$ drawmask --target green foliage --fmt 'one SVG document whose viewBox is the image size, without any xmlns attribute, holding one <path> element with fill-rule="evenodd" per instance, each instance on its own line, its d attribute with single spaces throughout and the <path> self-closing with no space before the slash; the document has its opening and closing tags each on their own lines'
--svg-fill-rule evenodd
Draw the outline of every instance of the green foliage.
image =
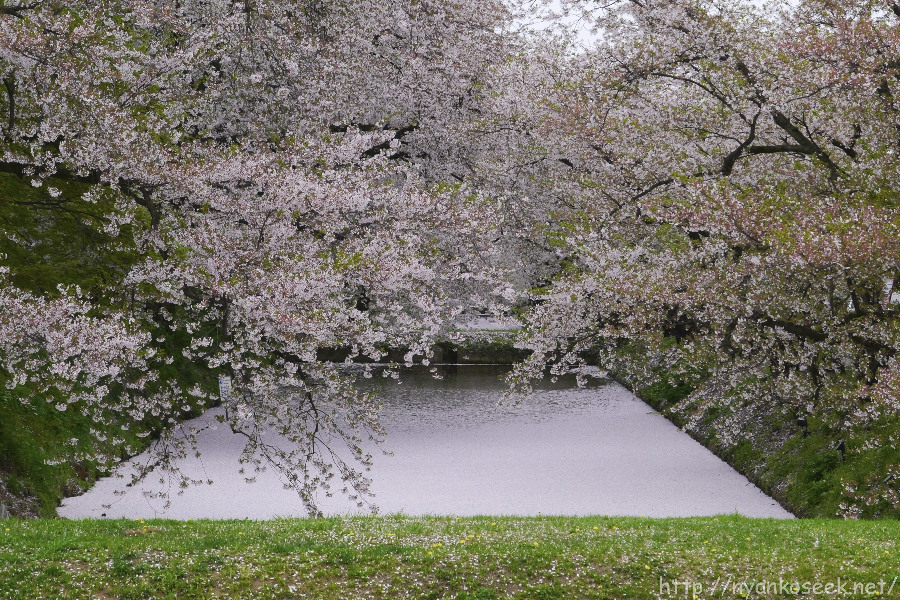
<svg viewBox="0 0 900 600">
<path fill-rule="evenodd" d="M 19 287 L 40 294 L 57 294 L 57 285 L 77 285 L 87 292 L 96 292 L 120 281 L 139 256 L 135 248 L 129 225 L 123 225 L 115 237 L 103 229 L 114 213 L 114 193 L 96 188 L 89 200 L 84 197 L 92 186 L 50 178 L 38 189 L 12 175 L 0 173 L 0 228 L 6 235 L 0 236 L 0 256 L 6 256 L 2 263 L 10 268 L 12 281 Z M 51 188 L 59 191 L 57 198 L 50 194 Z"/>
<path fill-rule="evenodd" d="M 900 417 L 894 415 L 884 417 L 872 428 L 856 431 L 851 430 L 834 431 L 815 422 L 811 423 L 809 436 L 798 435 L 789 440 L 767 463 L 768 480 L 782 479 L 788 483 L 785 490 L 786 499 L 800 514 L 827 517 L 833 517 L 842 513 L 841 505 L 853 499 L 860 510 L 857 516 L 865 518 L 900 518 L 900 506 L 893 506 L 881 501 L 872 502 L 865 495 L 866 490 L 875 492 L 877 485 L 891 484 L 890 467 L 900 464 L 900 449 L 889 443 L 875 443 L 881 440 L 889 440 L 900 431 Z M 848 497 L 845 488 L 847 484 L 861 491 L 858 498 Z M 836 448 L 842 439 L 847 447 L 843 454 Z"/>
<path fill-rule="evenodd" d="M 51 178 L 39 189 L 9 174 L 0 174 L 0 228 L 5 234 L 0 237 L 0 254 L 14 284 L 35 294 L 53 296 L 58 294 L 58 286 L 76 285 L 101 305 L 110 301 L 101 291 L 119 280 L 138 257 L 126 226 L 116 238 L 104 232 L 103 227 L 113 210 L 113 196 L 97 189 L 91 199 L 84 198 L 91 186 Z M 39 396 L 27 385 L 6 391 L 4 374 L 0 373 L 0 469 L 12 495 L 37 497 L 37 511 L 44 516 L 55 515 L 55 509 L 67 488 L 71 494 L 97 476 L 96 466 L 73 457 L 89 452 L 95 444 L 89 430 L 97 425 L 74 408 L 62 413 L 54 407 L 59 398 Z M 47 464 L 61 459 L 62 464 Z"/>
<path fill-rule="evenodd" d="M 116 215 L 116 193 L 102 188 L 50 178 L 39 189 L 9 174 L 0 174 L 0 232 L 0 264 L 10 267 L 10 278 L 14 284 L 37 295 L 54 296 L 59 294 L 58 286 L 78 286 L 99 310 L 117 307 L 127 300 L 127 290 L 121 288 L 121 279 L 141 257 L 136 247 L 130 225 L 121 225 L 115 235 L 104 230 Z M 154 422 L 130 423 L 127 432 L 114 426 L 106 427 L 86 417 L 75 404 L 63 413 L 54 407 L 62 398 L 38 394 L 28 385 L 5 391 L 6 375 L 0 370 L 0 471 L 9 492 L 16 496 L 37 498 L 35 510 L 43 516 L 55 515 L 55 508 L 66 493 L 74 493 L 85 487 L 99 475 L 96 465 L 79 457 L 99 450 L 118 453 L 109 442 L 97 442 L 90 430 L 100 428 L 107 439 L 119 436 L 125 438 L 125 446 L 137 449 L 146 447 L 146 439 L 136 437 L 137 432 L 160 431 L 163 417 Z M 216 376 L 191 364 L 181 352 L 190 342 L 187 332 L 153 331 L 157 359 L 175 358 L 171 365 L 161 364 L 158 377 L 147 385 L 147 392 L 174 380 L 211 390 Z M 108 397 L 111 404 L 115 403 L 120 390 L 113 387 Z M 194 416 L 199 407 L 193 407 L 179 416 Z M 146 216 L 139 211 L 135 218 L 139 221 Z"/>
<path fill-rule="evenodd" d="M 680 380 L 675 383 L 665 380 L 660 380 L 643 387 L 639 391 L 640 397 L 655 407 L 660 407 L 675 404 L 686 398 L 694 389 L 694 387 Z"/>
<path fill-rule="evenodd" d="M 95 464 L 76 458 L 80 453 L 91 452 L 97 443 L 90 434 L 90 429 L 99 426 L 76 410 L 58 411 L 54 406 L 55 402 L 48 402 L 43 398 L 35 397 L 27 386 L 21 386 L 11 391 L 3 389 L 0 393 L 0 477 L 5 477 L 9 493 L 21 497 L 37 497 L 37 512 L 44 517 L 55 516 L 56 507 L 67 491 L 71 493 L 86 487 L 100 474 Z M 135 432 L 130 432 L 128 441 L 135 445 L 141 443 Z M 0 386 L 5 387 L 5 380 L 0 379 Z M 50 460 L 57 464 L 46 464 Z"/>
<path fill-rule="evenodd" d="M 840 463 L 842 457 L 836 450 L 827 450 L 811 457 L 801 464 L 797 479 L 797 484 L 802 487 L 801 497 L 809 506 L 818 506 L 822 504 L 823 498 L 833 485 L 829 477 Z"/>
<path fill-rule="evenodd" d="M 853 515 L 865 518 L 900 518 L 900 504 L 893 505 L 886 501 L 883 488 L 893 481 L 890 469 L 900 465 L 900 415 L 884 415 L 871 427 L 857 427 L 844 415 L 808 416 L 808 427 L 804 429 L 797 425 L 794 412 L 774 403 L 747 416 L 748 407 L 695 402 L 691 394 L 707 375 L 700 370 L 677 367 L 671 370 L 655 367 L 637 390 L 636 394 L 680 426 L 692 421 L 699 424 L 688 432 L 797 515 L 804 517 L 833 518 L 849 514 L 845 507 L 852 505 L 859 511 Z M 634 343 L 621 349 L 621 361 L 612 372 L 628 385 L 638 380 L 630 374 L 629 367 L 643 362 L 652 350 Z M 744 411 L 745 423 L 735 440 L 725 444 L 718 436 L 716 428 L 740 411 Z M 759 383 L 755 378 L 748 378 L 743 384 L 750 387 Z M 661 346 L 669 350 L 675 341 L 667 338 Z M 843 455 L 837 448 L 842 440 L 846 444 Z M 846 489 L 848 485 L 855 491 L 850 495 Z M 739 386 L 734 391 L 734 395 L 741 391 Z"/>
</svg>

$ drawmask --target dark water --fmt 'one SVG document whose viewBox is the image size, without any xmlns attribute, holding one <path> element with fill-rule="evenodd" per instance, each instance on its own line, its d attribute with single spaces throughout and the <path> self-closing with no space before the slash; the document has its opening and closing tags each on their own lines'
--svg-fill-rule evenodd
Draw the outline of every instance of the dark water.
<svg viewBox="0 0 900 600">
<path fill-rule="evenodd" d="M 592 514 L 666 516 L 708 515 L 737 512 L 749 516 L 788 518 L 792 516 L 744 478 L 619 385 L 593 378 L 582 389 L 575 386 L 574 377 L 540 385 L 529 397 L 503 400 L 505 366 L 440 367 L 438 380 L 425 367 L 405 371 L 399 381 L 379 376 L 360 380 L 360 385 L 378 393 L 383 401 L 382 422 L 386 430 L 388 457 L 376 452 L 372 473 L 374 501 L 384 513 L 473 515 L 478 514 Z M 163 512 L 163 501 L 150 497 L 155 487 L 148 484 L 144 490 L 131 489 L 124 497 L 112 495 L 122 480 L 107 477 L 82 497 L 66 499 L 58 514 L 71 518 L 90 517 L 249 518 L 257 519 L 306 514 L 295 493 L 285 489 L 274 473 L 262 473 L 254 484 L 246 484 L 237 466 L 242 440 L 222 427 L 201 437 L 202 460 L 186 463 L 183 470 L 193 477 L 215 480 L 215 485 L 190 488 Z M 318 499 L 325 514 L 353 513 L 360 510 L 344 498 L 322 496 Z"/>
</svg>

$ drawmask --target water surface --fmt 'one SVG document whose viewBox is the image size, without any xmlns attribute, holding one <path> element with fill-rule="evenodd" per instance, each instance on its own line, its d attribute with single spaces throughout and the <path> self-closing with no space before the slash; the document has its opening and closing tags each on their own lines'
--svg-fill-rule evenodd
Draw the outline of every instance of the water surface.
<svg viewBox="0 0 900 600">
<path fill-rule="evenodd" d="M 377 376 L 359 383 L 380 393 L 384 403 L 381 421 L 387 431 L 386 456 L 376 450 L 372 472 L 374 499 L 382 513 L 477 515 L 482 514 L 533 515 L 577 515 L 598 514 L 665 517 L 739 513 L 747 516 L 787 518 L 791 515 L 742 476 L 618 384 L 598 379 L 579 389 L 572 379 L 545 385 L 516 404 L 499 404 L 505 385 L 501 379 L 508 367 L 469 365 L 443 369 L 443 379 L 435 380 L 425 368 L 406 371 L 399 381 Z M 296 493 L 285 489 L 275 472 L 260 473 L 251 485 L 239 474 L 237 460 L 244 442 L 225 427 L 200 434 L 201 459 L 186 460 L 184 471 L 193 478 L 214 480 L 215 484 L 189 488 L 164 511 L 164 501 L 152 496 L 170 485 L 151 481 L 120 496 L 113 493 L 122 487 L 122 479 L 105 478 L 83 496 L 66 499 L 58 511 L 62 517 L 191 518 L 265 518 L 306 515 Z M 350 500 L 320 494 L 319 505 L 327 515 L 361 512 Z"/>
</svg>

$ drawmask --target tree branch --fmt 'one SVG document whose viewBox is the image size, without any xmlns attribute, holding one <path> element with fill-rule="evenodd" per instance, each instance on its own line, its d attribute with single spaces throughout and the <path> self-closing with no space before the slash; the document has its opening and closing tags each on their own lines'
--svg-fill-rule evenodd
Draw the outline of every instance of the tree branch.
<svg viewBox="0 0 900 600">
<path fill-rule="evenodd" d="M 772 112 L 773 120 L 777 126 L 790 135 L 799 145 L 805 149 L 803 153 L 813 155 L 817 157 L 828 168 L 830 173 L 829 178 L 832 181 L 836 179 L 840 171 L 837 165 L 833 162 L 828 154 L 814 142 L 808 138 L 791 122 L 789 118 L 775 108 Z"/>
<path fill-rule="evenodd" d="M 643 191 L 631 197 L 632 202 L 636 201 L 645 196 L 651 193 L 658 188 L 663 186 L 668 185 L 674 182 L 674 178 L 668 178 L 663 180 L 658 181 Z"/>
<path fill-rule="evenodd" d="M 768 317 L 759 311 L 754 311 L 751 318 L 759 323 L 760 325 L 773 328 L 778 327 L 796 336 L 818 342 L 825 342 L 828 338 L 827 334 L 802 324 L 795 323 L 781 319 L 773 319 Z"/>
<path fill-rule="evenodd" d="M 363 152 L 363 156 L 366 158 L 372 158 L 378 155 L 381 151 L 390 149 L 392 140 L 400 140 L 407 134 L 418 129 L 418 124 L 407 125 L 396 130 L 393 138 L 377 145 Z M 400 155 L 406 156 L 406 153 L 398 152 L 388 158 L 400 157 Z"/>
<path fill-rule="evenodd" d="M 849 146 L 844 144 L 839 140 L 835 138 L 831 140 L 831 144 L 843 151 L 846 155 L 855 160 L 857 158 L 858 154 L 855 149 L 856 142 L 857 142 L 863 133 L 859 124 L 854 124 L 854 133 Z"/>
<path fill-rule="evenodd" d="M 38 3 L 34 3 L 25 5 L 8 7 L 9 6 L 0 6 L 0 15 L 8 15 L 13 16 L 19 18 L 23 18 L 20 13 L 28 10 L 32 10 L 38 7 Z"/>
<path fill-rule="evenodd" d="M 764 154 L 787 153 L 797 153 L 807 155 L 813 154 L 815 152 L 808 147 L 794 144 L 781 144 L 779 145 L 767 145 L 755 146 L 747 148 L 748 154 Z"/>
<path fill-rule="evenodd" d="M 16 109 L 15 100 L 15 80 L 12 75 L 9 75 L 2 80 L 6 89 L 9 103 L 8 108 L 8 114 L 7 135 L 11 135 L 13 129 L 15 124 Z"/>
<path fill-rule="evenodd" d="M 745 141 L 739 144 L 737 148 L 725 157 L 721 170 L 721 174 L 726 176 L 732 173 L 734 165 L 743 153 L 746 148 L 755 140 L 756 134 L 756 127 L 760 112 L 753 116 L 753 118 L 750 124 L 750 131 Z"/>
<path fill-rule="evenodd" d="M 100 171 L 95 170 L 89 171 L 85 174 L 80 174 L 65 168 L 59 168 L 58 166 L 54 172 L 45 176 L 61 179 L 72 182 L 92 184 L 98 184 L 102 182 L 102 175 Z M 28 177 L 33 175 L 28 171 L 38 171 L 43 167 L 24 163 L 0 161 L 0 172 L 14 175 L 20 178 Z"/>
</svg>

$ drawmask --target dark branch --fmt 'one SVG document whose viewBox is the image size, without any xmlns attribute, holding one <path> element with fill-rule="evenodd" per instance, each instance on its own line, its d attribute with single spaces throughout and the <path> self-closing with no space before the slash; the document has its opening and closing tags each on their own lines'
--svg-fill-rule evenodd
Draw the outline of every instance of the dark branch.
<svg viewBox="0 0 900 600">
<path fill-rule="evenodd" d="M 850 335 L 850 340 L 871 353 L 881 353 L 889 357 L 895 356 L 898 350 L 894 347 L 875 340 L 867 339 L 857 335 Z"/>
<path fill-rule="evenodd" d="M 659 188 L 670 184 L 674 182 L 674 178 L 666 178 L 668 179 L 661 180 L 655 183 L 648 188 L 641 192 L 631 197 L 632 202 L 636 201 L 645 196 L 651 193 L 655 190 Z"/>
<path fill-rule="evenodd" d="M 802 153 L 813 155 L 821 161 L 828 168 L 830 173 L 829 177 L 830 181 L 836 179 L 840 171 L 837 165 L 833 162 L 828 154 L 814 142 L 805 136 L 798 127 L 791 123 L 790 119 L 778 110 L 772 110 L 773 121 L 802 147 L 806 150 Z"/>
<path fill-rule="evenodd" d="M 808 155 L 815 153 L 810 148 L 805 146 L 792 144 L 781 144 L 779 145 L 771 145 L 755 146 L 747 148 L 748 154 L 764 154 L 787 153 L 798 153 Z"/>
<path fill-rule="evenodd" d="M 11 134 L 15 124 L 16 109 L 15 100 L 15 80 L 11 74 L 3 79 L 3 82 L 7 92 L 8 100 L 8 135 Z"/>
<path fill-rule="evenodd" d="M 391 149 L 391 142 L 395 140 L 401 140 L 407 134 L 418 129 L 418 125 L 412 124 L 396 130 L 394 136 L 391 140 L 387 140 L 367 150 L 362 155 L 367 158 L 371 158 L 377 156 L 380 152 Z M 400 157 L 400 155 L 406 156 L 405 153 L 397 152 L 389 158 Z"/>
<path fill-rule="evenodd" d="M 756 81 L 750 72 L 748 67 L 742 60 L 738 60 L 736 64 L 736 69 L 742 74 L 746 81 L 752 85 L 755 85 Z"/>
<path fill-rule="evenodd" d="M 740 157 L 748 146 L 755 140 L 756 134 L 756 127 L 759 116 L 758 112 L 753 118 L 750 124 L 750 131 L 746 140 L 738 145 L 739 146 L 725 157 L 721 170 L 722 175 L 730 175 L 736 162 Z"/>
<path fill-rule="evenodd" d="M 57 167 L 53 173 L 40 176 L 45 177 L 52 177 L 72 182 L 92 184 L 98 184 L 102 182 L 102 176 L 100 171 L 93 170 L 86 173 L 77 173 L 68 169 Z M 20 178 L 32 176 L 32 171 L 39 172 L 39 167 L 32 165 L 14 162 L 4 162 L 0 161 L 0 172 L 12 174 Z"/>
<path fill-rule="evenodd" d="M 19 18 L 23 18 L 20 13 L 28 10 L 32 10 L 38 7 L 38 3 L 34 3 L 25 5 L 9 7 L 5 6 L 0 6 L 0 15 L 8 15 L 13 16 Z"/>
<path fill-rule="evenodd" d="M 858 141 L 862 133 L 861 128 L 857 123 L 854 127 L 854 134 L 849 145 L 846 145 L 836 138 L 831 140 L 832 145 L 840 149 L 852 159 L 856 159 L 858 155 L 855 149 L 856 142 Z"/>
<path fill-rule="evenodd" d="M 795 323 L 781 319 L 774 319 L 770 318 L 758 311 L 754 311 L 751 318 L 757 321 L 761 325 L 773 328 L 780 328 L 798 337 L 808 339 L 817 342 L 825 342 L 828 338 L 827 334 L 802 324 Z"/>
</svg>

